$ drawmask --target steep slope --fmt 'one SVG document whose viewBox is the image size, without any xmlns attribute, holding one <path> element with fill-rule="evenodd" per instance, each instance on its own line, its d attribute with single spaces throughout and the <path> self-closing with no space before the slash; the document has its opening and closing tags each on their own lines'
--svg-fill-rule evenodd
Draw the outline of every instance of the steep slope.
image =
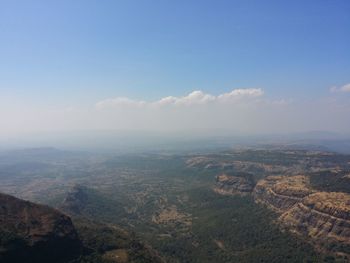
<svg viewBox="0 0 350 263">
<path fill-rule="evenodd" d="M 78 215 L 82 214 L 88 204 L 89 195 L 87 194 L 88 189 L 82 186 L 76 185 L 75 185 L 68 193 L 64 199 L 62 204 L 60 205 L 59 209 L 66 212 L 66 213 Z"/>
<path fill-rule="evenodd" d="M 281 215 L 279 221 L 286 227 L 293 232 L 306 238 L 310 238 L 313 242 L 313 243 L 322 248 L 340 254 L 350 254 L 350 195 L 345 193 L 335 192 L 318 192 L 308 196 Z"/>
<path fill-rule="evenodd" d="M 276 212 L 282 213 L 301 201 L 304 197 L 312 193 L 313 191 L 309 186 L 309 179 L 305 176 L 299 175 L 297 176 L 269 176 L 264 179 L 259 181 L 255 187 L 253 194 L 255 199 L 257 203 L 260 203 L 265 205 Z"/>
<path fill-rule="evenodd" d="M 78 216 L 85 217 L 90 219 L 104 221 L 108 221 L 115 218 L 123 216 L 125 212 L 123 205 L 119 202 L 113 199 L 101 192 L 97 190 L 87 187 L 80 185 L 74 185 L 67 193 L 62 203 L 58 207 L 59 210 L 64 212 L 72 216 Z"/>
<path fill-rule="evenodd" d="M 253 184 L 247 178 L 235 176 L 230 176 L 225 174 L 221 174 L 221 175 L 216 176 L 216 182 L 214 187 L 214 191 L 220 194 L 229 195 L 245 195 L 250 194 L 253 189 Z"/>
<path fill-rule="evenodd" d="M 136 239 L 134 235 L 127 232 L 114 225 L 109 225 L 91 221 L 82 217 L 74 217 L 74 225 L 69 217 L 54 209 L 47 206 L 36 204 L 26 201 L 4 194 L 0 194 L 0 262 L 13 263 L 11 262 L 42 263 L 50 262 L 57 263 L 81 263 L 85 262 L 94 263 L 109 263 L 113 262 L 118 263 L 160 263 L 164 262 L 157 252 Z M 79 195 L 80 198 L 84 197 Z"/>
<path fill-rule="evenodd" d="M 83 218 L 75 218 L 74 223 L 84 246 L 89 252 L 74 263 L 96 262 L 101 263 L 101 262 L 110 263 L 164 263 L 164 261 L 155 250 L 139 241 L 135 238 L 134 234 L 128 232 L 114 225 L 109 225 L 91 221 Z"/>
<path fill-rule="evenodd" d="M 281 176 L 270 176 L 258 182 L 253 192 L 256 202 L 263 204 L 274 211 L 280 214 L 278 221 L 283 229 L 286 229 L 309 241 L 316 247 L 322 251 L 330 252 L 346 261 L 350 259 L 350 194 L 338 192 L 318 192 L 310 187 L 309 177 L 303 176 L 293 176 L 289 177 Z"/>
<path fill-rule="evenodd" d="M 60 262 L 74 257 L 81 252 L 81 244 L 76 231 L 69 217 L 50 207 L 36 204 L 26 201 L 4 194 L 0 194 L 0 262 Z"/>
<path fill-rule="evenodd" d="M 124 210 L 122 206 L 116 201 L 108 198 L 102 193 L 90 188 L 80 185 L 74 185 L 67 194 L 59 208 L 60 209 L 71 216 L 84 246 L 90 253 L 83 256 L 80 262 L 101 262 L 112 263 L 110 262 L 121 263 L 127 262 L 134 263 L 160 263 L 164 262 L 156 251 L 136 238 L 135 234 L 129 232 L 114 224 L 110 224 L 111 220 L 116 217 L 121 216 Z"/>
</svg>

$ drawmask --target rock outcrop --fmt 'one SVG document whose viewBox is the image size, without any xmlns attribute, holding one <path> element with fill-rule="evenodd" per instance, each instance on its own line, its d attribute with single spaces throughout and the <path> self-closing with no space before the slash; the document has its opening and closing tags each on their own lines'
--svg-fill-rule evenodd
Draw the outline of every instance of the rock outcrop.
<svg viewBox="0 0 350 263">
<path fill-rule="evenodd" d="M 115 225 L 110 225 L 94 222 L 80 216 L 74 218 L 74 225 L 69 217 L 54 209 L 47 206 L 36 204 L 7 195 L 0 193 L 0 262 L 13 263 L 44 263 L 49 262 L 58 263 L 75 262 L 73 263 L 88 262 L 117 262 L 115 263 L 125 262 L 164 263 L 163 259 L 159 256 L 157 252 L 150 247 L 136 239 L 134 235 L 122 229 Z M 82 198 L 86 197 L 80 195 L 81 187 L 78 187 L 76 193 Z M 75 201 L 74 205 L 79 205 Z"/>
<path fill-rule="evenodd" d="M 258 182 L 254 189 L 253 195 L 257 203 L 260 203 L 265 205 L 276 212 L 281 213 L 285 212 L 297 203 L 301 202 L 304 197 L 312 193 L 313 191 L 309 186 L 309 178 L 298 174 L 298 176 L 270 176 Z"/>
<path fill-rule="evenodd" d="M 69 217 L 54 209 L 47 206 L 36 204 L 26 201 L 4 194 L 0 194 L 0 262 L 57 262 L 72 258 L 81 252 L 81 244 L 76 231 Z"/>
<path fill-rule="evenodd" d="M 281 176 L 270 176 L 257 183 L 253 192 L 256 202 L 266 205 L 267 207 L 280 214 L 278 221 L 281 227 L 300 236 L 304 239 L 308 240 L 321 250 L 334 253 L 335 255 L 340 256 L 344 259 L 350 258 L 350 194 L 338 192 L 317 192 L 310 187 L 309 182 L 309 178 L 305 176 L 293 176 L 289 177 Z"/>
<path fill-rule="evenodd" d="M 350 195 L 345 193 L 335 192 L 317 192 L 306 197 L 300 202 L 295 205 L 290 209 L 282 214 L 279 219 L 283 226 L 295 233 L 311 240 L 315 245 L 327 250 L 342 254 L 343 253 L 350 254 Z"/>
<path fill-rule="evenodd" d="M 231 176 L 224 174 L 223 174 L 216 177 L 216 183 L 214 187 L 214 191 L 220 194 L 227 195 L 246 195 L 251 193 L 253 189 L 253 184 L 247 179 L 243 177 Z"/>
</svg>

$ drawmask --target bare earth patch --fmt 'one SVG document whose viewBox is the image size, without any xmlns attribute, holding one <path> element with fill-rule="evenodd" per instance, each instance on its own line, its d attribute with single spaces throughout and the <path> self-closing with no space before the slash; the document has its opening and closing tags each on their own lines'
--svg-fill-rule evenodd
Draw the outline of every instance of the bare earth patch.
<svg viewBox="0 0 350 263">
<path fill-rule="evenodd" d="M 117 250 L 112 250 L 105 253 L 103 256 L 104 259 L 107 260 L 118 263 L 124 263 L 128 262 L 128 254 L 126 250 L 124 249 L 115 249 Z"/>
<path fill-rule="evenodd" d="M 152 217 L 152 222 L 159 224 L 179 223 L 185 224 L 186 226 L 190 226 L 192 223 L 192 219 L 189 214 L 182 213 L 178 211 L 176 206 L 172 204 L 172 206 L 165 208 L 164 208 L 159 212 L 155 213 Z"/>
<path fill-rule="evenodd" d="M 215 240 L 213 240 L 216 245 L 222 250 L 226 250 L 225 246 L 223 242 L 224 241 L 213 239 Z"/>
</svg>

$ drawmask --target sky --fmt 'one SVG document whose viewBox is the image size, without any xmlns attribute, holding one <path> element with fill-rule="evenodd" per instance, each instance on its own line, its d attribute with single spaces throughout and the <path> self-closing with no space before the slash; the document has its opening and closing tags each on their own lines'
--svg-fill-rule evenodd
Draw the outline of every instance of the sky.
<svg viewBox="0 0 350 263">
<path fill-rule="evenodd" d="M 208 131 L 223 131 L 241 134 L 277 133 L 322 130 L 350 133 L 350 2 L 346 0 L 272 1 L 179 0 L 175 1 L 159 0 L 106 0 L 102 1 L 82 0 L 39 1 L 29 0 L 0 0 L 0 136 L 38 132 L 51 132 L 93 130 L 125 130 L 169 132 L 186 131 L 197 133 Z"/>
</svg>

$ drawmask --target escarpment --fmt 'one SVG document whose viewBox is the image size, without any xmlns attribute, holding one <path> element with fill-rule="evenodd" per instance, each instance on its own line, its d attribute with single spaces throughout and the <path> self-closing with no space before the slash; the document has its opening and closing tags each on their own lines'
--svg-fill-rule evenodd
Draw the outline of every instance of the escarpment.
<svg viewBox="0 0 350 263">
<path fill-rule="evenodd" d="M 81 244 L 76 231 L 69 217 L 54 209 L 47 206 L 36 204 L 26 201 L 4 194 L 0 194 L 0 262 L 56 262 L 72 258 L 81 252 Z"/>
<path fill-rule="evenodd" d="M 214 187 L 214 191 L 220 194 L 229 195 L 247 195 L 251 193 L 256 203 L 261 204 L 274 211 L 279 215 L 277 221 L 282 229 L 285 229 L 310 242 L 317 248 L 322 251 L 329 252 L 347 261 L 350 257 L 350 194 L 338 192 L 320 192 L 313 189 L 310 185 L 309 177 L 304 175 L 288 176 L 269 176 L 257 182 L 254 188 L 248 179 L 243 177 L 230 176 L 223 174 L 216 177 L 216 182 Z"/>
<path fill-rule="evenodd" d="M 281 227 L 310 241 L 319 249 L 347 257 L 350 255 L 350 195 L 346 193 L 336 192 L 317 192 L 310 187 L 309 178 L 304 175 L 287 177 L 281 176 L 270 176 L 258 182 L 254 189 L 253 194 L 256 202 L 264 205 L 276 212 L 280 214 L 278 221 Z"/>
<path fill-rule="evenodd" d="M 55 209 L 45 206 L 26 201 L 4 194 L 0 194 L 0 262 L 13 263 L 23 262 L 28 263 L 44 263 L 49 262 L 58 263 L 71 262 L 78 263 L 89 262 L 93 263 L 100 262 L 132 262 L 159 263 L 164 262 L 157 252 L 147 245 L 138 240 L 133 234 L 126 231 L 113 224 L 105 224 L 91 221 L 82 216 L 77 216 L 73 217 L 74 225 L 69 217 Z M 73 194 L 78 195 L 75 197 L 85 198 L 88 192 L 82 195 L 83 188 L 79 187 L 73 189 Z M 73 208 L 78 208 L 79 202 L 73 202 Z M 67 202 L 73 201 L 70 194 Z M 123 255 L 125 260 L 120 260 L 120 255 Z"/>
<path fill-rule="evenodd" d="M 253 184 L 247 179 L 243 177 L 231 176 L 225 175 L 227 174 L 221 174 L 223 175 L 218 175 L 216 178 L 216 183 L 214 187 L 214 191 L 220 194 L 229 195 L 234 195 L 236 194 L 241 195 L 245 195 L 250 194 L 253 189 Z"/>
<path fill-rule="evenodd" d="M 270 176 L 258 182 L 254 189 L 253 195 L 257 203 L 260 203 L 265 205 L 276 212 L 282 213 L 301 201 L 305 197 L 313 192 L 308 185 L 309 183 L 307 177 L 301 175 L 288 177 L 284 176 Z"/>
<path fill-rule="evenodd" d="M 291 231 L 303 237 L 308 238 L 317 246 L 330 251 L 340 254 L 350 254 L 350 195 L 345 193 L 335 192 L 317 192 L 306 197 L 299 203 L 298 203 L 279 217 L 279 221 L 285 227 Z"/>
</svg>

